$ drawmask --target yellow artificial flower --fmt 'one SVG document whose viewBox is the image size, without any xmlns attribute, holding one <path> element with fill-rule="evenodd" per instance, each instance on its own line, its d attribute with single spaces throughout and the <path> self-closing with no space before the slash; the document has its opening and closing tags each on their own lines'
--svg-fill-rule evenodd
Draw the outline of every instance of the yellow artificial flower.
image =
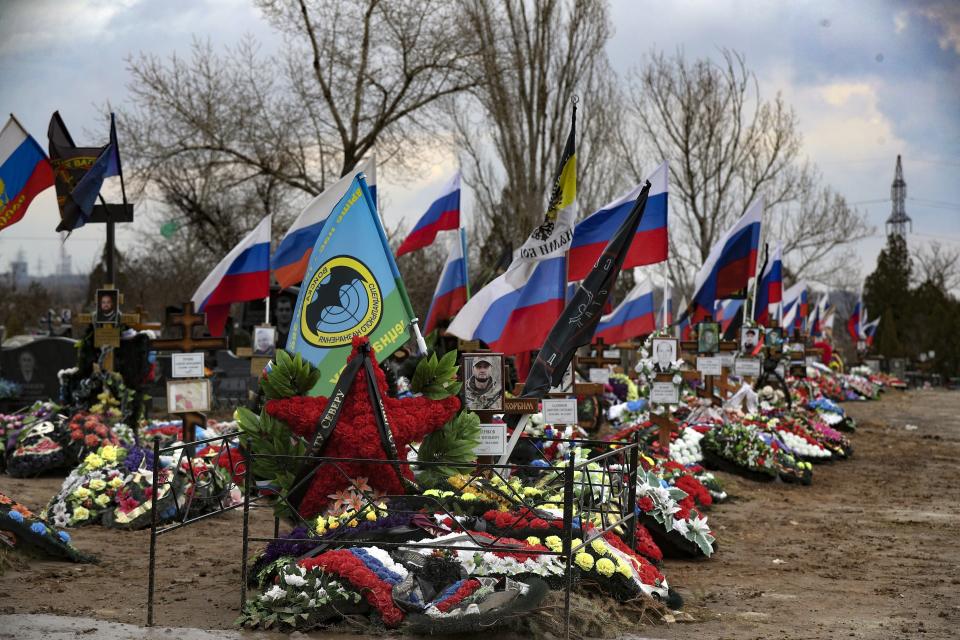
<svg viewBox="0 0 960 640">
<path fill-rule="evenodd" d="M 334 529 L 338 528 L 338 527 L 340 523 L 336 520 L 331 519 L 329 523 L 329 527 L 331 530 Z"/>
<path fill-rule="evenodd" d="M 579 552 L 575 557 L 575 562 L 581 569 L 585 571 L 589 571 L 593 568 L 594 562 L 593 558 L 590 554 L 583 552 Z"/>
<path fill-rule="evenodd" d="M 376 521 L 377 517 L 377 514 L 375 510 L 371 510 L 367 512 L 365 517 L 367 521 Z"/>
<path fill-rule="evenodd" d="M 476 494 L 475 494 L 471 492 L 465 492 L 467 493 L 462 494 L 460 498 L 464 501 L 475 501 L 477 498 Z"/>
<path fill-rule="evenodd" d="M 527 542 L 532 545 L 540 545 L 541 541 L 538 537 L 534 536 L 530 536 L 526 538 Z"/>
<path fill-rule="evenodd" d="M 89 482 L 89 488 L 94 491 L 101 491 L 106 488 L 107 484 L 103 479 L 95 478 Z"/>
<path fill-rule="evenodd" d="M 85 467 L 92 469 L 96 469 L 104 465 L 104 461 L 100 456 L 95 453 L 90 453 L 85 459 L 83 463 Z"/>
<path fill-rule="evenodd" d="M 74 491 L 72 495 L 75 498 L 79 500 L 83 500 L 91 496 L 91 491 L 85 487 L 81 486 Z"/>
<path fill-rule="evenodd" d="M 353 527 L 357 527 L 359 523 L 356 519 L 352 519 L 346 524 L 350 527 L 353 528 Z"/>
<path fill-rule="evenodd" d="M 616 569 L 615 563 L 607 558 L 602 558 L 596 561 L 596 569 L 602 576 L 607 577 L 612 576 Z"/>
<path fill-rule="evenodd" d="M 633 574 L 629 565 L 628 565 L 620 559 L 618 559 L 617 566 L 617 571 L 622 575 L 627 578 L 632 578 Z"/>
<path fill-rule="evenodd" d="M 600 538 L 595 538 L 591 543 L 591 548 L 599 555 L 605 555 L 608 551 L 606 543 Z"/>
<path fill-rule="evenodd" d="M 115 488 L 120 488 L 123 484 L 123 479 L 119 476 L 115 476 L 108 483 L 110 487 Z"/>
<path fill-rule="evenodd" d="M 100 451 L 100 455 L 105 461 L 110 462 L 115 462 L 117 459 L 117 447 L 111 445 L 107 445 L 102 447 Z"/>
<path fill-rule="evenodd" d="M 100 494 L 93 500 L 97 505 L 101 507 L 106 507 L 110 501 L 110 497 L 106 494 Z"/>
<path fill-rule="evenodd" d="M 552 535 L 545 538 L 545 545 L 552 551 L 557 552 L 561 551 L 562 547 L 562 541 L 558 536 Z"/>
<path fill-rule="evenodd" d="M 74 510 L 73 515 L 73 520 L 78 522 L 85 520 L 90 516 L 89 512 L 86 508 L 77 506 Z"/>
</svg>

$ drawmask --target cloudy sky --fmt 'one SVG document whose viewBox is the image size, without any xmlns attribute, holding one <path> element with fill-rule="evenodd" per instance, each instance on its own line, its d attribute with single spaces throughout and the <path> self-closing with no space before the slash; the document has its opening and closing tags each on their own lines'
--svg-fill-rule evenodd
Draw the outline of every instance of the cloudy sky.
<svg viewBox="0 0 960 640">
<path fill-rule="evenodd" d="M 681 48 L 689 56 L 715 56 L 722 46 L 742 51 L 760 79 L 761 92 L 769 98 L 779 91 L 798 112 L 806 154 L 821 170 L 829 183 L 868 214 L 878 233 L 857 245 L 861 274 L 870 273 L 883 242 L 882 226 L 890 211 L 889 190 L 897 153 L 903 154 L 908 191 L 907 211 L 914 223 L 913 246 L 936 239 L 960 248 L 960 25 L 960 3 L 949 0 L 937 2 L 783 2 L 696 0 L 661 1 L 613 0 L 612 16 L 616 31 L 608 50 L 616 70 L 625 72 L 653 48 L 671 52 Z M 58 108 L 80 144 L 102 144 L 108 131 L 100 108 L 104 103 L 123 104 L 127 99 L 126 57 L 141 51 L 162 55 L 186 51 L 196 36 L 220 46 L 234 43 L 245 34 L 255 35 L 269 52 L 280 43 L 247 0 L 0 0 L 0 112 L 13 112 L 45 148 L 49 115 Z M 0 272 L 21 246 L 31 252 L 30 270 L 53 271 L 59 240 L 53 231 L 57 218 L 52 189 L 33 206 L 25 220 L 0 233 Z M 392 184 L 389 166 L 378 170 L 378 180 L 389 201 L 388 223 L 404 218 L 412 225 L 452 168 L 452 157 L 440 157 L 416 184 Z M 101 225 L 91 225 L 74 234 L 67 243 L 76 268 L 88 269 L 102 249 L 104 231 Z M 118 233 L 120 242 L 134 242 L 138 233 L 158 233 L 157 224 L 139 223 Z"/>
</svg>

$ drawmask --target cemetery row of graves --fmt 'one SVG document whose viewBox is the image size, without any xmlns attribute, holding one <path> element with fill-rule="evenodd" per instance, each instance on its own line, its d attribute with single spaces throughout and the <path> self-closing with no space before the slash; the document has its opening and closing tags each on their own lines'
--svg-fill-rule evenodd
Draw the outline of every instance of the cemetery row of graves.
<svg viewBox="0 0 960 640">
<path fill-rule="evenodd" d="M 19 478 L 61 474 L 63 485 L 45 506 L 22 505 L 15 495 L 0 495 L 0 533 L 16 548 L 69 562 L 95 562 L 82 543 L 88 527 L 152 531 L 151 568 L 144 606 L 146 620 L 153 624 L 154 547 L 164 545 L 163 534 L 236 508 L 244 511 L 242 574 L 236 588 L 245 598 L 236 623 L 251 628 L 310 630 L 358 615 L 373 624 L 418 633 L 467 632 L 510 624 L 519 614 L 539 608 L 553 591 L 567 597 L 563 625 L 569 624 L 569 594 L 624 604 L 644 600 L 662 612 L 684 608 L 662 564 L 666 557 L 708 562 L 724 545 L 709 519 L 728 497 L 722 482 L 729 473 L 755 482 L 793 484 L 784 493 L 817 482 L 817 466 L 850 458 L 856 425 L 841 403 L 871 399 L 903 382 L 861 366 L 846 372 L 824 365 L 810 338 L 770 333 L 762 346 L 715 339 L 707 322 L 684 341 L 665 329 L 641 340 L 608 345 L 599 340 L 578 352 L 561 384 L 541 400 L 524 398 L 522 385 L 511 386 L 506 357 L 463 341 L 445 351 L 379 363 L 367 339 L 355 338 L 350 358 L 330 399 L 308 395 L 322 375 L 310 362 L 279 349 L 271 358 L 227 351 L 221 339 L 202 338 L 204 317 L 188 306 L 167 320 L 170 338 L 158 338 L 162 326 L 136 314 L 125 315 L 112 333 L 91 327 L 82 340 L 46 339 L 4 352 L 9 360 L 30 349 L 42 367 L 68 361 L 29 406 L 11 407 L 0 418 L 0 469 Z M 273 536 L 255 538 L 247 525 L 249 513 L 276 517 Z M 153 418 L 154 394 L 177 419 Z"/>
</svg>

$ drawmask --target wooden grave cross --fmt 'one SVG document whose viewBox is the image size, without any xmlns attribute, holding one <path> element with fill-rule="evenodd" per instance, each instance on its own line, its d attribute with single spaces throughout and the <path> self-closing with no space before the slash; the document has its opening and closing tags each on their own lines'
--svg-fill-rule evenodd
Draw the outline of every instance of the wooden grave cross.
<svg viewBox="0 0 960 640">
<path fill-rule="evenodd" d="M 226 338 L 202 337 L 196 339 L 193 335 L 193 328 L 197 326 L 202 327 L 206 325 L 205 314 L 195 314 L 192 300 L 183 304 L 183 312 L 170 314 L 169 321 L 170 325 L 181 328 L 181 338 L 156 339 L 151 341 L 151 345 L 155 350 L 174 351 L 186 353 L 228 348 Z M 184 443 L 190 443 L 195 441 L 196 426 L 206 424 L 206 416 L 199 412 L 188 412 L 183 414 L 182 438 Z"/>
</svg>

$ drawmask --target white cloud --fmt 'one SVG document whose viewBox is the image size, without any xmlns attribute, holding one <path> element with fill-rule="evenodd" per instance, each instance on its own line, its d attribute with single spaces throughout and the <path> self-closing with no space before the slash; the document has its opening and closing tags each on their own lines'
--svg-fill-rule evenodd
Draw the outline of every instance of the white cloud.
<svg viewBox="0 0 960 640">
<path fill-rule="evenodd" d="M 907 29 L 909 22 L 909 13 L 906 11 L 900 11 L 894 15 L 894 25 L 895 33 L 899 35 Z"/>
<path fill-rule="evenodd" d="M 71 44 L 78 40 L 88 41 L 110 36 L 107 27 L 114 17 L 138 4 L 142 0 L 79 0 L 72 2 L 57 2 L 49 1 L 22 2 L 9 5 L 3 10 L 0 31 L 0 54 L 25 53 L 53 47 L 66 41 Z"/>
</svg>

